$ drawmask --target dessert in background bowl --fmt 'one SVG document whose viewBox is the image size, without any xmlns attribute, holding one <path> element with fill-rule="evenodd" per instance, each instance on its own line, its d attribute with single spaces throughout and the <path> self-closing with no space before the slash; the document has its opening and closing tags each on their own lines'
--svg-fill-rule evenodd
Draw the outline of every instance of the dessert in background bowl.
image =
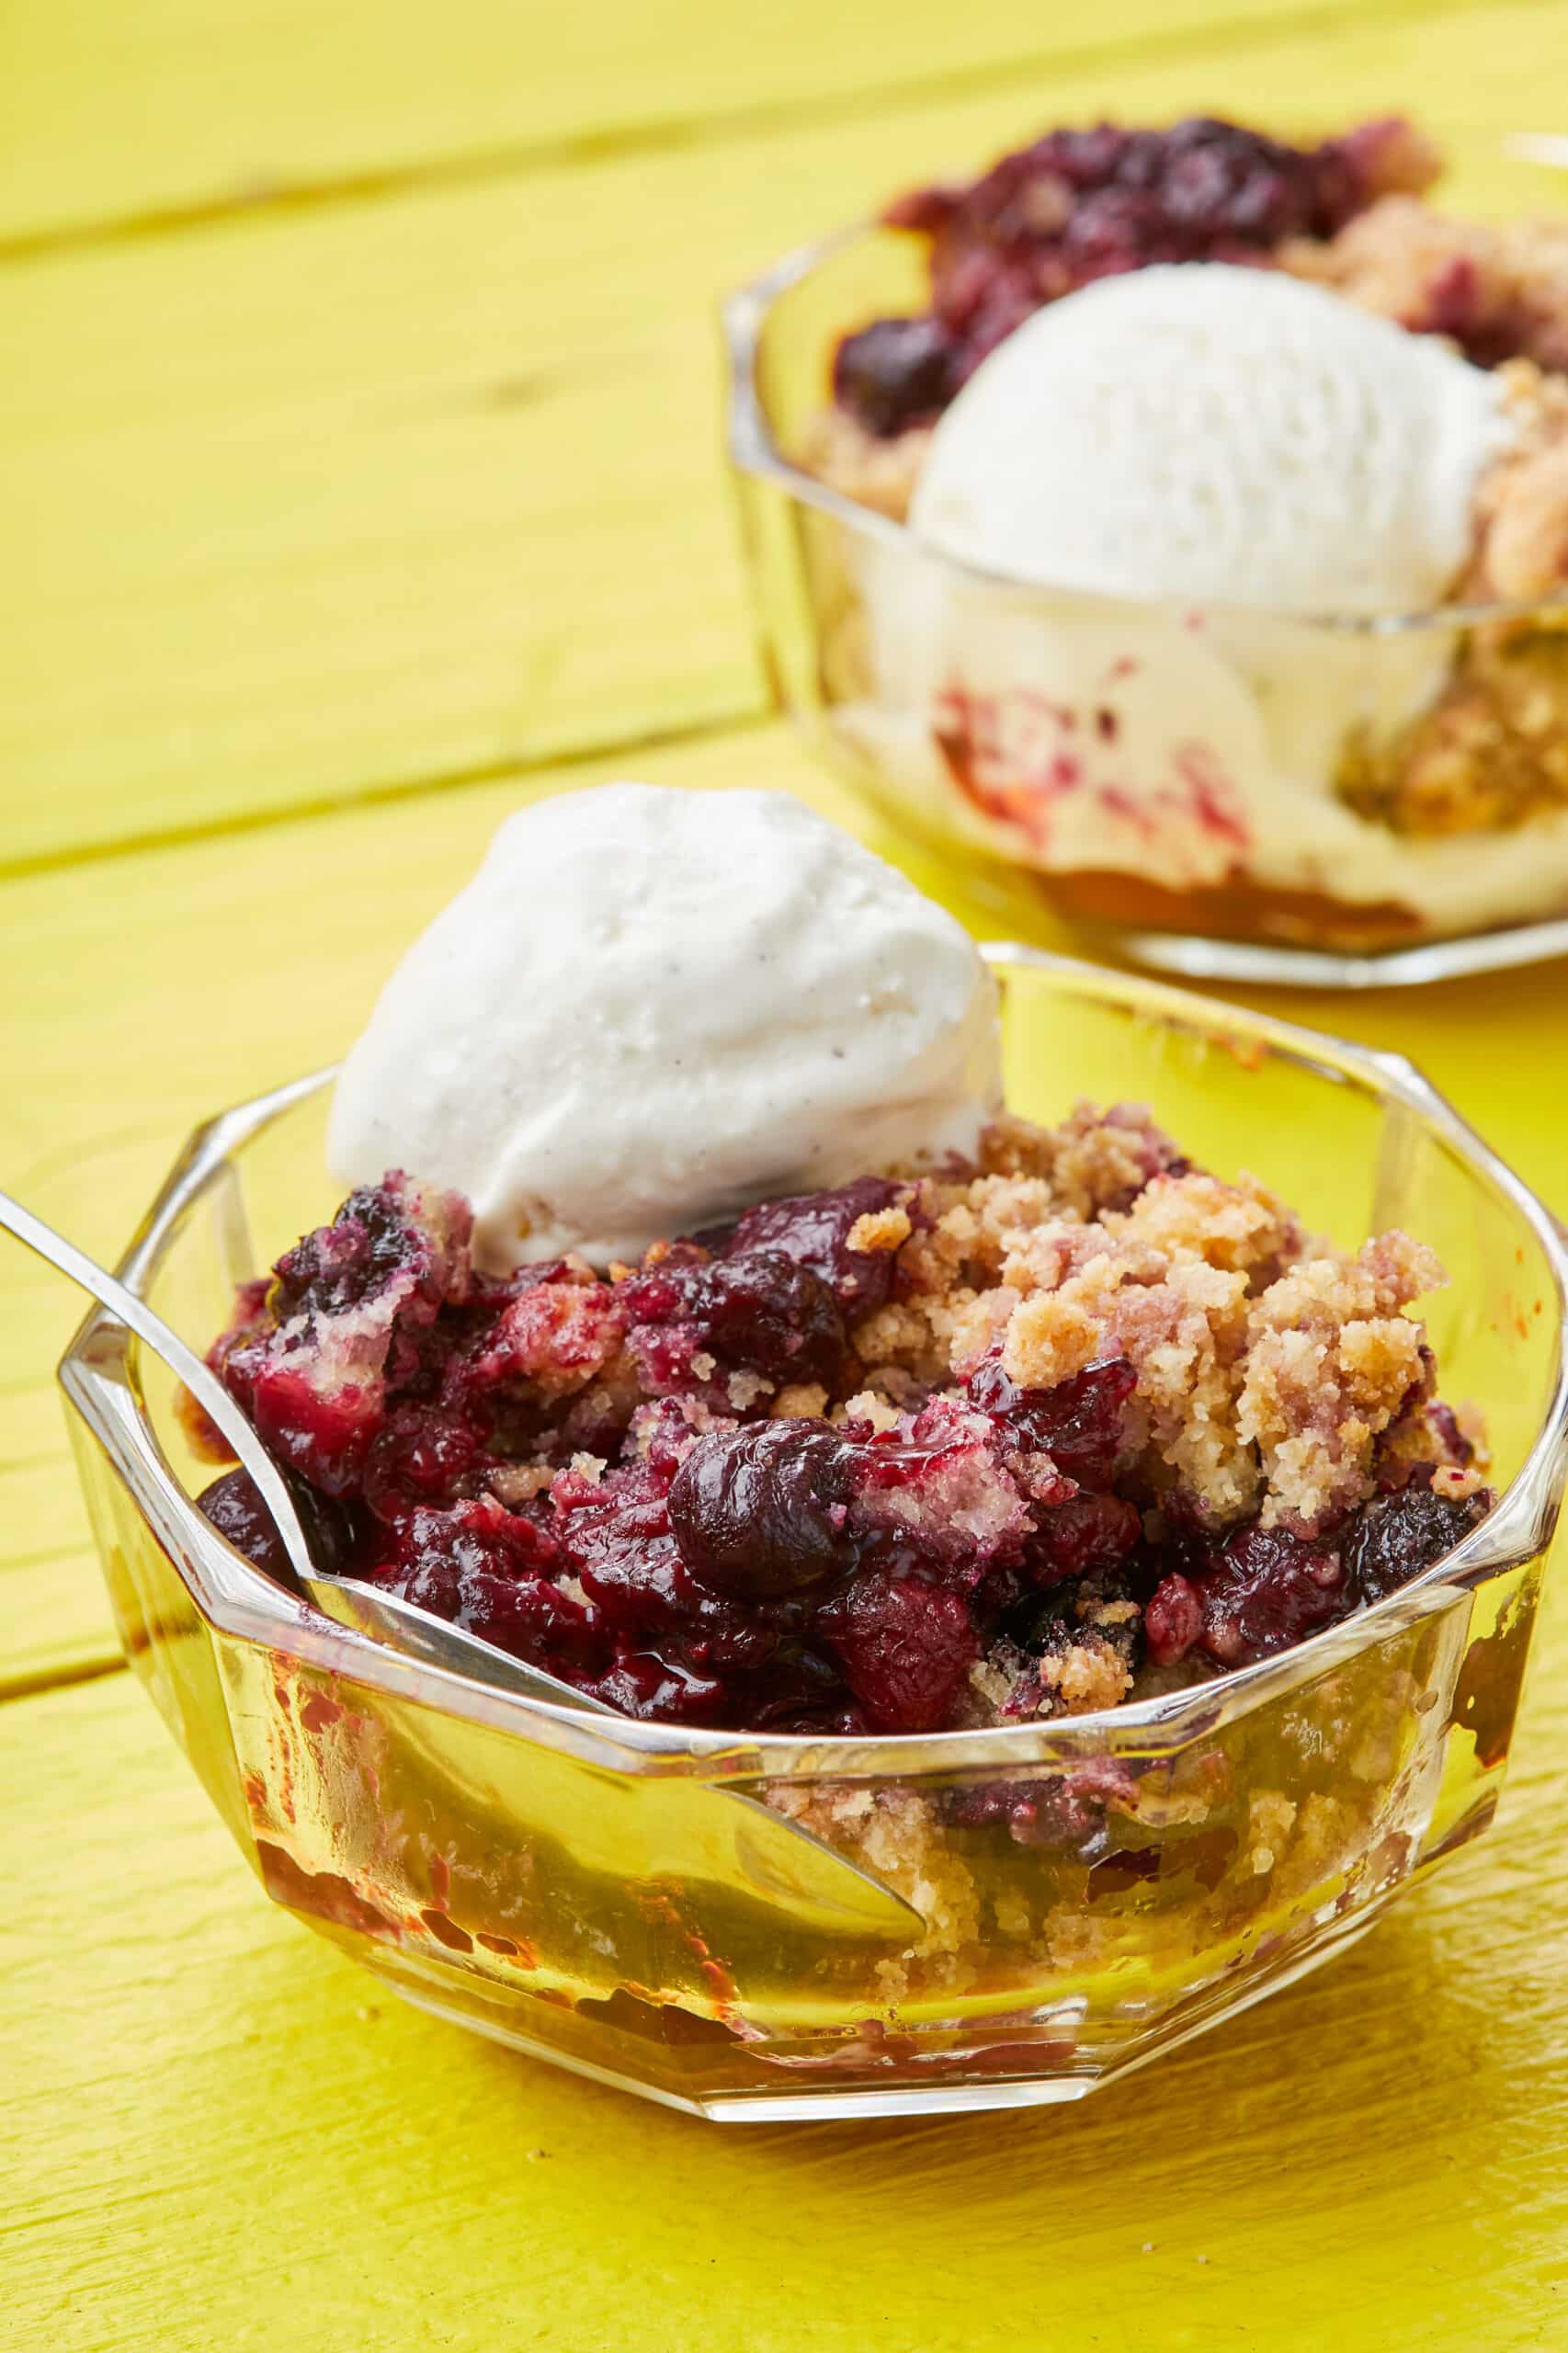
<svg viewBox="0 0 1568 2353">
<path fill-rule="evenodd" d="M 1125 952 L 1181 970 L 1310 980 L 1413 979 L 1557 951 L 1568 930 L 1568 222 L 1453 222 L 1427 202 L 1437 156 L 1405 124 L 1371 124 L 1315 147 L 1292 147 L 1234 125 L 1200 119 L 1159 131 L 1105 126 L 1051 133 L 966 187 L 921 191 L 892 207 L 882 224 L 794 257 L 731 302 L 732 434 L 765 622 L 783 694 L 897 823 L 960 850 L 1021 925 L 1047 909 L 1103 927 Z"/>
<path fill-rule="evenodd" d="M 787 801 L 619 789 L 540 804 L 505 828 L 476 881 L 408 953 L 327 1103 L 317 1081 L 226 1116 L 192 1142 L 126 1269 L 211 1358 L 299 1490 L 321 1558 L 451 1619 L 602 1704 L 592 1715 L 443 1672 L 321 1618 L 284 1584 L 241 1473 L 211 1474 L 212 1433 L 105 1316 L 90 1318 L 63 1367 L 88 1496 L 126 1645 L 267 1889 L 419 2002 L 566 2063 L 720 2117 L 887 2111 L 1074 2097 L 1337 1949 L 1409 1879 L 1485 1827 L 1496 1800 L 1563 1469 L 1562 1252 L 1550 1220 L 1405 1065 L 1179 995 L 1007 949 L 986 958 L 902 879 Z M 792 1878 L 729 1801 L 743 1794 L 809 1836 L 820 1867 Z M 1305 1227 L 1257 1178 L 1288 1143 Z M 912 1906 L 918 1930 L 867 1915 L 864 1873 Z M 326 1165 L 355 1188 L 332 1215 Z"/>
</svg>

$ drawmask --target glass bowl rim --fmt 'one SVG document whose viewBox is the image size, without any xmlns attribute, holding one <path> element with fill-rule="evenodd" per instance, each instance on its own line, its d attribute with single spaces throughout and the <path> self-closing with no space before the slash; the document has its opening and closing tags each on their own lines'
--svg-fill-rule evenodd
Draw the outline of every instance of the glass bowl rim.
<svg viewBox="0 0 1568 2353">
<path fill-rule="evenodd" d="M 1196 609 L 1244 625 L 1262 620 L 1335 637 L 1402 638 L 1423 632 L 1537 620 L 1568 612 L 1568 586 L 1548 598 L 1444 603 L 1415 611 L 1396 608 L 1366 613 L 1314 612 L 1261 603 L 1251 605 L 1202 596 L 1120 596 L 1064 582 L 1053 583 L 991 570 L 923 541 L 907 525 L 848 497 L 796 465 L 778 446 L 757 389 L 757 360 L 769 313 L 779 298 L 831 257 L 858 243 L 903 233 L 872 218 L 852 223 L 790 252 L 720 301 L 720 315 L 728 368 L 727 446 L 733 464 L 907 559 L 916 557 L 973 587 L 1081 603 L 1093 612 L 1189 614 Z"/>
<path fill-rule="evenodd" d="M 1083 1715 L 927 1734 L 813 1735 L 687 1727 L 594 1715 L 489 1688 L 412 1659 L 326 1618 L 253 1566 L 203 1518 L 164 1454 L 135 1377 L 136 1342 L 108 1309 L 90 1309 L 59 1362 L 60 1385 L 109 1459 L 204 1620 L 280 1656 L 576 1752 L 610 1771 L 687 1773 L 707 1779 L 845 1780 L 1076 1763 L 1121 1750 L 1166 1754 L 1312 1681 L 1453 1603 L 1461 1593 L 1540 1555 L 1552 1538 L 1568 1468 L 1568 1235 L 1531 1189 L 1497 1156 L 1409 1059 L 1187 990 L 1010 941 L 983 941 L 983 953 L 999 973 L 1017 967 L 1051 976 L 1065 995 L 1149 1015 L 1212 1044 L 1247 1039 L 1330 1084 L 1349 1082 L 1403 1105 L 1530 1229 L 1546 1260 L 1557 1317 L 1551 1398 L 1524 1460 L 1489 1517 L 1416 1580 L 1288 1650 L 1183 1690 Z M 333 1082 L 335 1063 L 219 1113 L 192 1132 L 116 1268 L 129 1287 L 142 1292 L 178 1229 L 238 1145 Z M 226 1563 L 229 1596 L 198 1593 L 186 1564 L 204 1552 Z M 105 1410 L 104 1388 L 131 1403 Z"/>
</svg>

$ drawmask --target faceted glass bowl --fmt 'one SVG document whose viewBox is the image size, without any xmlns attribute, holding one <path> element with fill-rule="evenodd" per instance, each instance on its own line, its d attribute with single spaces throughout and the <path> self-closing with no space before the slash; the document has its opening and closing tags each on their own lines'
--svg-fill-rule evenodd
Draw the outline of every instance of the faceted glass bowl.
<svg viewBox="0 0 1568 2353">
<path fill-rule="evenodd" d="M 1568 600 L 1335 618 L 1027 585 L 954 560 L 794 462 L 829 403 L 832 354 L 845 331 L 922 306 L 925 269 L 914 240 L 859 228 L 790 256 L 725 304 L 730 374 L 729 437 L 766 652 L 779 700 L 888 821 L 949 856 L 1023 935 L 1065 916 L 1105 949 L 1185 976 L 1342 987 L 1417 983 L 1568 953 Z M 1522 826 L 1460 829 L 1473 776 L 1508 804 L 1510 762 L 1560 780 L 1562 799 Z M 1434 832 L 1401 832 L 1370 812 L 1418 800 Z"/>
<path fill-rule="evenodd" d="M 191 1501 L 211 1474 L 186 1448 L 170 1381 L 106 1313 L 89 1315 L 61 1365 L 81 1474 L 124 1648 L 267 1892 L 414 2001 L 533 2054 L 714 2119 L 769 2119 L 1010 2106 L 1077 2097 L 1301 1974 L 1365 1930 L 1397 1891 L 1486 1827 L 1497 1801 L 1565 1468 L 1564 1254 L 1552 1220 L 1406 1063 L 1155 984 L 1006 948 L 990 951 L 1002 986 L 1008 1099 L 1020 1113 L 1051 1120 L 1080 1097 L 1145 1099 L 1199 1162 L 1279 1181 L 1312 1225 L 1346 1246 L 1395 1223 L 1432 1243 L 1453 1278 L 1426 1309 L 1449 1398 L 1474 1400 L 1489 1421 L 1499 1507 L 1457 1551 L 1401 1593 L 1290 1653 L 1206 1686 L 1096 1716 L 943 1734 L 860 1739 L 693 1732 L 538 1704 L 423 1665 L 325 1620 L 233 1552 Z M 324 1159 L 327 1073 L 222 1116 L 193 1137 L 126 1256 L 123 1273 L 198 1347 L 222 1325 L 233 1288 L 335 1206 Z M 748 1836 L 743 1794 L 824 1840 L 820 1870 L 778 1867 L 794 1842 Z M 840 1856 L 908 1900 L 923 1927 L 874 1917 Z"/>
</svg>

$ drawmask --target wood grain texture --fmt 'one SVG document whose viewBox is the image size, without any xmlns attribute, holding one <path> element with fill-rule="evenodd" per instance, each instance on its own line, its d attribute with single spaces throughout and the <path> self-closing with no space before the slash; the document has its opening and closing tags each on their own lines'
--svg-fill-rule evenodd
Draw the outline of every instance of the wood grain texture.
<svg viewBox="0 0 1568 2353">
<path fill-rule="evenodd" d="M 716 2129 L 552 2073 L 412 2012 L 266 1903 L 129 1675 L 0 1707 L 0 2203 L 6 2215 L 6 2344 L 17 2353 L 406 2353 L 406 2347 L 704 2348 L 724 2353 L 980 2353 L 1014 2341 L 1123 2353 L 1185 2347 L 1544 2353 L 1568 2332 L 1563 2186 L 1568 2177 L 1568 1847 L 1558 1798 L 1567 1629 L 1562 1594 L 1551 1608 L 1516 1773 L 1495 1831 L 1326 1971 L 1081 2109 L 935 2122 Z"/>
<path fill-rule="evenodd" d="M 73 252 L 0 270 L 0 498 L 10 560 L 0 574 L 0 867 L 440 781 L 760 712 L 764 702 L 720 447 L 714 296 L 795 241 L 858 214 L 909 179 L 984 154 L 1046 120 L 1112 108 L 1154 119 L 1199 104 L 1319 124 L 1405 103 L 1453 134 L 1460 199 L 1562 202 L 1561 179 L 1499 166 L 1498 140 L 1540 88 L 1568 83 L 1568 5 L 1515 4 L 1358 24 L 1353 40 L 1300 32 L 1238 51 L 1028 73 L 977 95 L 470 186 L 416 190 L 366 205 L 237 218 L 176 236 Z"/>
<path fill-rule="evenodd" d="M 1108 0 L 1094 12 L 901 0 L 893 86 L 885 16 L 809 0 L 769 17 L 702 1 L 568 11 L 458 0 L 441 12 L 296 0 L 16 0 L 0 16 L 0 234 L 77 242 L 0 270 L 0 863 L 54 862 L 0 886 L 0 1176 L 103 1254 L 116 1252 L 187 1128 L 219 1104 L 325 1059 L 351 1038 L 388 966 L 522 795 L 631 771 L 682 784 L 774 783 L 844 816 L 847 804 L 776 725 L 517 777 L 507 764 L 743 720 L 762 709 L 716 447 L 710 290 L 928 167 L 978 156 L 1051 115 L 1224 104 L 1304 121 L 1403 103 L 1452 130 L 1476 194 L 1496 196 L 1498 131 L 1551 113 L 1568 60 L 1568 6 L 1310 6 L 1269 34 L 1276 0 Z M 1568 1715 L 1568 1595 L 1551 1586 L 1515 1773 L 1496 1832 L 1333 1968 L 1082 2110 L 915 2125 L 713 2131 L 532 2066 L 410 2012 L 265 1903 L 130 1675 L 31 1691 L 114 1659 L 49 1375 L 77 1308 L 43 1270 L 0 1251 L 0 2343 L 21 2353 L 296 2353 L 701 2347 L 715 2353 L 970 2353 L 1013 2342 L 1142 2353 L 1192 2347 L 1537 2353 L 1568 2337 L 1568 1845 L 1558 1791 Z M 1564 1203 L 1563 980 L 1553 972 L 1398 998 L 1276 1004 L 1414 1053 L 1536 1183 Z M 316 188 L 379 199 L 272 211 L 92 248 L 97 231 L 260 193 Z M 406 790 L 415 798 L 305 816 L 304 808 Z M 1221 58 L 1210 35 L 1222 16 L 1249 37 Z M 180 831 L 210 838 L 80 858 Z"/>
<path fill-rule="evenodd" d="M 0 143 L 0 242 L 101 232 L 104 226 L 441 175 L 514 169 L 580 150 L 669 143 L 814 112 L 885 107 L 911 95 L 993 81 L 1091 54 L 1238 44 L 1286 23 L 1328 24 L 1362 14 L 1358 0 L 1108 0 L 1093 10 L 980 0 L 959 11 L 943 0 L 901 0 L 896 13 L 800 0 L 785 11 L 737 8 L 722 0 L 660 0 L 616 12 L 549 8 L 539 0 L 454 0 L 437 19 L 407 0 L 347 0 L 324 10 L 295 0 L 227 0 L 220 14 L 199 0 L 144 0 L 133 9 L 106 10 L 97 0 L 12 0 L 0 20 L 0 76 L 6 134 Z"/>
<path fill-rule="evenodd" d="M 271 826 L 239 839 L 222 836 L 0 883 L 0 1001 L 9 1008 L 6 1048 L 13 1089 L 0 1179 L 101 1256 L 117 1256 L 188 1130 L 219 1108 L 333 1059 L 350 1043 L 402 948 L 469 874 L 503 814 L 533 793 L 628 775 L 705 789 L 740 783 L 790 790 L 858 829 L 983 933 L 987 916 L 945 873 L 882 829 L 777 723 L 626 759 L 588 762 L 538 776 Z M 76 1321 L 76 1305 L 54 1275 L 20 1253 L 0 1250 L 0 1376 L 8 1435 L 0 1454 L 0 1689 L 113 1657 L 115 1645 L 70 1467 L 51 1367 Z M 1568 1210 L 1568 1091 L 1538 1084 L 1561 1050 L 1566 992 L 1562 974 L 1547 971 L 1371 1000 L 1275 994 L 1277 1010 L 1410 1052 L 1483 1132 L 1551 1199 Z M 1289 1150 L 1259 1140 L 1257 1172 L 1290 1192 Z"/>
</svg>

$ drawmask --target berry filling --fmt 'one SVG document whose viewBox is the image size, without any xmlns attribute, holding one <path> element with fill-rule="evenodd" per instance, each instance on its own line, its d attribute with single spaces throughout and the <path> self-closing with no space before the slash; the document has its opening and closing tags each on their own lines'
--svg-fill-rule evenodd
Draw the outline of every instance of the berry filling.
<svg viewBox="0 0 1568 2353">
<path fill-rule="evenodd" d="M 1294 147 L 1229 120 L 1194 117 L 1165 129 L 1131 129 L 1109 123 L 1056 131 L 1001 159 L 970 186 L 924 188 L 896 201 L 883 215 L 887 225 L 919 234 L 930 247 L 930 304 L 923 315 L 878 320 L 842 340 L 835 362 L 835 399 L 866 431 L 881 439 L 933 423 L 989 352 L 1037 309 L 1096 280 L 1153 264 L 1206 261 L 1267 264 L 1291 240 L 1329 241 L 1381 196 L 1425 188 L 1437 172 L 1436 157 L 1402 121 L 1372 122 L 1311 148 Z"/>
<path fill-rule="evenodd" d="M 1087 1711 L 1268 1656 L 1393 1591 L 1456 1545 L 1489 1508 L 1472 1433 L 1435 1395 L 1430 1349 L 1403 1306 L 1438 1276 L 1427 1255 L 1390 1235 L 1351 1258 L 1311 1257 L 1297 1222 L 1250 1179 L 1232 1187 L 1192 1168 L 1141 1110 L 1081 1108 L 1054 1131 L 1001 1122 L 975 1165 L 762 1204 L 722 1231 L 654 1245 L 639 1267 L 601 1273 L 571 1257 L 492 1281 L 471 1267 L 467 1204 L 394 1172 L 279 1258 L 270 1283 L 246 1285 L 210 1359 L 292 1480 L 321 1564 L 378 1583 L 636 1718 L 811 1733 L 910 1733 Z M 248 1479 L 231 1470 L 201 1499 L 215 1526 L 267 1574 L 286 1574 L 274 1532 Z M 193 1412 L 192 1435 L 216 1454 L 215 1433 Z"/>
</svg>

